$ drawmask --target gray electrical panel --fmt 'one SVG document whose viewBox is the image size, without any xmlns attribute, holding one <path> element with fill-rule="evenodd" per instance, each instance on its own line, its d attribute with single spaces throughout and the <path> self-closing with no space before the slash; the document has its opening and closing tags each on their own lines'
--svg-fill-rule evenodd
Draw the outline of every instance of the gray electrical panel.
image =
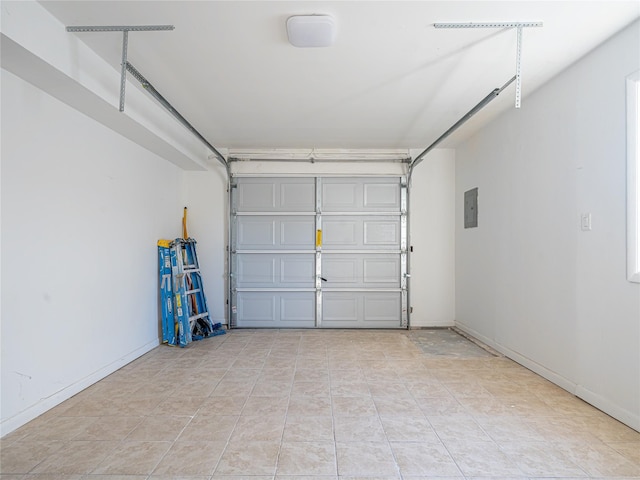
<svg viewBox="0 0 640 480">
<path fill-rule="evenodd" d="M 464 192 L 464 228 L 474 228 L 478 226 L 478 189 L 477 187 Z"/>
</svg>

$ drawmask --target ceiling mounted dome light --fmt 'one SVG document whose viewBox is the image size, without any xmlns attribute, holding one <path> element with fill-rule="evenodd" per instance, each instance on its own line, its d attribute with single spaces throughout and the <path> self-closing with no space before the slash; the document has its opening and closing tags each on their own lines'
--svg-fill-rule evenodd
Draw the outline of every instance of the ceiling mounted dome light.
<svg viewBox="0 0 640 480">
<path fill-rule="evenodd" d="M 331 46 L 335 40 L 336 28 L 334 19 L 329 15 L 301 15 L 289 17 L 287 21 L 287 32 L 289 41 L 293 46 L 305 48 L 310 47 L 324 47 Z"/>
</svg>

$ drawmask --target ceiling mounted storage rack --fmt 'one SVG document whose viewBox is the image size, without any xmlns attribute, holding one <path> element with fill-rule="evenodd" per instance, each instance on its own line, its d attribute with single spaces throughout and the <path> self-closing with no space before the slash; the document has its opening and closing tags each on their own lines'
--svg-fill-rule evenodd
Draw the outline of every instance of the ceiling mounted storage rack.
<svg viewBox="0 0 640 480">
<path fill-rule="evenodd" d="M 517 28 L 517 44 L 515 80 L 516 84 L 515 101 L 515 108 L 520 108 L 521 102 L 521 68 L 522 46 L 522 33 L 524 28 L 535 27 L 543 27 L 543 22 L 495 22 L 475 23 L 472 22 L 468 23 L 434 23 L 434 27 L 440 29 L 455 29 L 478 28 L 489 28 L 498 29 Z"/>
<path fill-rule="evenodd" d="M 70 26 L 66 27 L 66 31 L 72 33 L 97 32 L 123 32 L 122 56 L 121 71 L 120 96 L 120 100 L 119 111 L 124 112 L 125 95 L 127 55 L 128 43 L 128 33 L 131 31 L 161 31 L 174 30 L 174 25 L 140 25 L 136 26 Z"/>
<path fill-rule="evenodd" d="M 133 31 L 161 31 L 174 30 L 174 25 L 137 25 L 133 26 L 70 26 L 66 27 L 66 31 L 72 33 L 97 32 L 123 32 L 122 58 L 121 69 L 120 96 L 119 111 L 124 113 L 126 76 L 127 70 L 141 84 L 144 89 L 195 136 L 209 148 L 213 151 L 213 156 L 228 169 L 228 163 L 224 156 L 191 125 L 152 85 L 132 64 L 128 62 L 127 54 L 128 44 L 128 32 Z"/>
<path fill-rule="evenodd" d="M 434 23 L 435 28 L 461 29 L 468 28 L 497 28 L 501 29 L 512 28 L 517 28 L 517 41 L 516 74 L 503 85 L 493 90 L 430 145 L 410 162 L 408 178 L 410 183 L 414 168 L 422 161 L 426 155 L 445 139 L 493 100 L 505 89 L 515 81 L 516 87 L 515 108 L 520 108 L 521 104 L 521 64 L 522 34 L 523 28 L 532 27 L 543 27 L 543 22 L 493 22 L 489 23 Z"/>
</svg>

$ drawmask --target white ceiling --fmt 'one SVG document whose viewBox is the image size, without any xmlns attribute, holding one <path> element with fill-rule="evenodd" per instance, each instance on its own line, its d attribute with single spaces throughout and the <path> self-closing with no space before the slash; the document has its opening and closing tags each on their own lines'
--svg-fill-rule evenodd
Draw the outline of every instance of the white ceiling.
<svg viewBox="0 0 640 480">
<path fill-rule="evenodd" d="M 386 1 L 193 1 L 45 1 L 41 4 L 65 25 L 122 25 L 173 24 L 175 31 L 129 33 L 128 60 L 217 148 L 425 148 L 494 88 L 501 86 L 515 74 L 516 29 L 434 29 L 433 22 L 544 22 L 543 28 L 524 28 L 522 56 L 523 109 L 527 109 L 527 96 L 570 64 L 640 16 L 640 1 Z M 331 14 L 337 22 L 336 44 L 326 48 L 299 49 L 288 44 L 285 24 L 289 15 Z M 513 85 L 449 139 L 450 145 L 466 137 L 505 109 L 514 108 L 515 89 Z M 119 70 L 123 35 L 118 33 L 73 33 Z"/>
</svg>

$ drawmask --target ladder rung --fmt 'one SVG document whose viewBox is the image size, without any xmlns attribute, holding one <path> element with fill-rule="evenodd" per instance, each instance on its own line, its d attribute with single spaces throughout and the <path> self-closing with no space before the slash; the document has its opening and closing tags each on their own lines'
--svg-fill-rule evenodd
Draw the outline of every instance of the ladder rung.
<svg viewBox="0 0 640 480">
<path fill-rule="evenodd" d="M 203 312 L 203 313 L 189 317 L 189 321 L 191 321 L 203 318 L 208 316 L 210 314 L 207 312 Z"/>
<path fill-rule="evenodd" d="M 199 288 L 197 289 L 189 290 L 184 293 L 188 295 L 201 292 L 201 289 Z"/>
<path fill-rule="evenodd" d="M 187 273 L 199 273 L 200 271 L 200 269 L 198 268 L 186 268 L 182 270 L 184 271 L 182 272 Z"/>
</svg>

